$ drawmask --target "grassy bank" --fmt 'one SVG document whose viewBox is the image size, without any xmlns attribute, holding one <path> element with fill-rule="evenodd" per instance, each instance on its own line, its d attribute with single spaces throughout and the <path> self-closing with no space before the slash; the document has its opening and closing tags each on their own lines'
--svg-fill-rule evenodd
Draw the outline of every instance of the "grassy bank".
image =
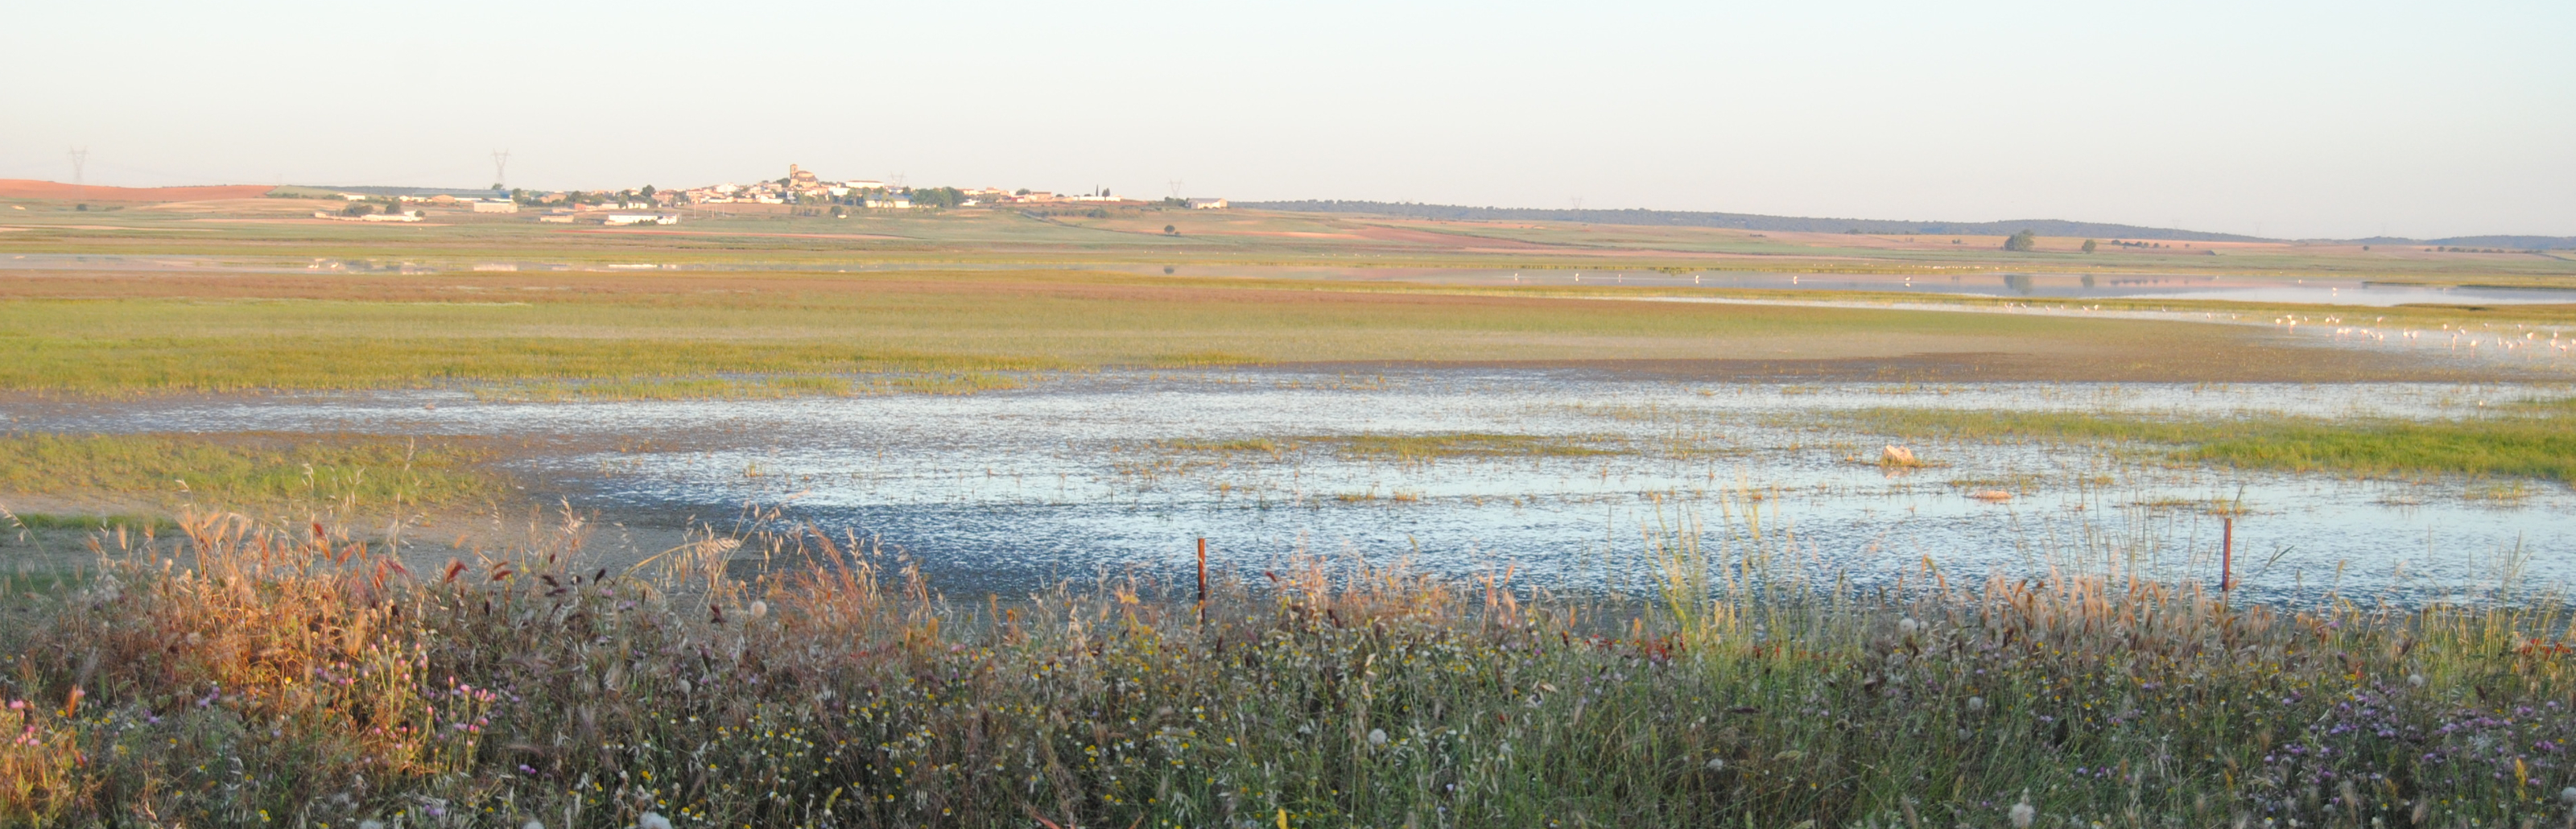
<svg viewBox="0 0 2576 829">
<path fill-rule="evenodd" d="M 304 275 L 76 274 L 0 283 L 0 391 L 74 395 L 457 386 L 598 389 L 637 396 L 835 393 L 837 384 L 797 386 L 757 378 L 840 378 L 859 387 L 1006 372 L 1269 363 L 1572 361 L 1744 378 L 1826 373 L 1863 379 L 2331 381 L 2465 376 L 2412 358 L 2290 343 L 2257 328 L 2197 323 L 1887 309 L 1644 302 L 1253 280 L 1195 280 L 1093 273 L 964 271 L 885 274 L 767 273 Z"/>
<path fill-rule="evenodd" d="M 1336 580 L 1309 566 L 1219 581 L 1205 611 L 1152 583 L 1118 580 L 1003 602 L 946 601 L 890 562 L 845 554 L 814 535 L 751 540 L 826 563 L 749 583 L 722 575 L 733 546 L 712 539 L 675 552 L 654 575 L 567 572 L 539 554 L 405 575 L 366 545 L 299 530 L 272 537 L 239 523 L 190 520 L 188 547 L 118 553 L 104 575 L 75 592 L 10 597 L 20 611 L 0 616 L 1 686 L 22 732 L 0 749 L 0 818 L 13 823 L 198 825 L 633 826 L 649 812 L 684 826 L 2000 826 L 2024 803 L 2038 826 L 2514 825 L 2562 819 L 2576 724 L 2564 610 L 2549 602 L 2402 611 L 2341 604 L 2315 614 L 2227 607 L 2193 590 L 2090 578 L 1976 582 L 1931 572 L 1905 588 L 1857 594 L 1753 585 L 1766 560 L 1670 545 L 1662 601 L 1649 609 L 1536 598 L 1497 582 L 1461 584 L 1378 570 Z"/>
<path fill-rule="evenodd" d="M 187 502 L 218 503 L 257 507 L 296 504 L 354 510 L 451 505 L 489 498 L 506 489 L 506 482 L 476 466 L 482 455 L 464 447 L 369 436 L 317 436 L 241 433 L 214 436 L 174 434 L 90 435 L 32 433 L 0 435 L 0 494 L 107 496 L 157 505 Z"/>
<path fill-rule="evenodd" d="M 1836 423 L 1903 439 L 1929 437 L 1977 440 L 2027 438 L 2161 446 L 2177 461 L 2303 472 L 2321 472 L 2370 477 L 2449 475 L 2525 477 L 2576 483 L 2576 412 L 2566 401 L 2506 407 L 2487 416 L 2440 421 L 2373 419 L 2261 418 L 2186 420 L 2071 412 L 2006 412 L 1880 408 L 1835 416 Z"/>
</svg>

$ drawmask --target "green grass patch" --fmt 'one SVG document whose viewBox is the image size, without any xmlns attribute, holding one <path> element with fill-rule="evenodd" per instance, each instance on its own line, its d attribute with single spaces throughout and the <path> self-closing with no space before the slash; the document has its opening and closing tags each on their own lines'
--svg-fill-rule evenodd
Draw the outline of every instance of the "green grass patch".
<svg viewBox="0 0 2576 829">
<path fill-rule="evenodd" d="M 2302 472 L 2327 472 L 2373 477 L 2435 474 L 2514 477 L 2576 482 L 2576 411 L 2554 402 L 2477 417 L 2439 421 L 2375 419 L 2255 418 L 2189 420 L 2070 412 L 2002 412 L 1908 409 L 1872 409 L 1838 415 L 1833 419 L 1858 428 L 1901 437 L 1930 436 L 1973 439 L 2018 438 L 2166 445 L 2176 460 Z"/>
<path fill-rule="evenodd" d="M 918 392 L 992 387 L 1010 373 L 1122 367 L 1189 367 L 1301 362 L 1472 361 L 1714 361 L 1896 360 L 1867 369 L 1893 377 L 1954 370 L 1981 378 L 2072 375 L 2098 379 L 2361 379 L 2355 356 L 2253 342 L 2260 329 L 2188 323 L 1883 309 L 1660 302 L 1609 302 L 1488 289 L 1153 277 L 1073 272 L 919 271 L 877 274 L 692 272 L 633 277 L 551 273 L 302 275 L 180 282 L 102 278 L 0 286 L 0 390 L 79 396 L 197 392 L 593 384 L 608 397 L 760 396 L 794 390 L 777 381 L 696 382 L 735 378 L 846 378 L 863 389 L 877 379 Z"/>
<path fill-rule="evenodd" d="M 180 529 L 177 522 L 164 517 L 130 514 L 83 515 L 47 513 L 0 513 L 0 527 L 14 528 L 38 531 L 73 531 L 78 532 L 126 530 L 132 532 L 172 533 Z"/>
<path fill-rule="evenodd" d="M 837 343 L 676 340 L 640 338 L 402 338 L 335 336 L 141 337 L 132 338 L 0 337 L 0 389 L 99 396 L 144 392 L 235 392 L 276 390 L 422 388 L 461 384 L 525 382 L 530 395 L 562 398 L 649 399 L 850 393 L 860 387 L 846 375 L 897 372 L 931 372 L 945 388 L 997 383 L 956 378 L 999 377 L 990 372 L 1061 368 L 1067 364 L 1051 359 L 967 354 L 926 354 Z M 774 378 L 745 380 L 714 377 L 731 374 L 777 374 Z M 908 375 L 884 381 L 897 386 L 922 380 Z"/>
<path fill-rule="evenodd" d="M 323 438 L 261 434 L 230 434 L 219 438 L 170 434 L 104 435 L 16 434 L 0 437 L 0 492 L 46 495 L 115 494 L 168 502 L 191 501 L 238 506 L 330 502 L 353 506 L 430 506 L 466 502 L 501 492 L 505 482 L 476 465 L 481 453 L 458 447 L 375 437 Z"/>
</svg>

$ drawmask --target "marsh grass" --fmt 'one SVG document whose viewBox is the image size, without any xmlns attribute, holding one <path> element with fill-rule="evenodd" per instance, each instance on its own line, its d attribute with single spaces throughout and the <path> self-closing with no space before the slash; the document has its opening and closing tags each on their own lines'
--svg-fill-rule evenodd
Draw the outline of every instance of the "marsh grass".
<svg viewBox="0 0 2576 829">
<path fill-rule="evenodd" d="M 1270 438 L 1165 441 L 1158 445 L 1168 450 L 1187 452 L 1256 452 L 1280 456 L 1309 447 L 1326 448 L 1346 458 L 1421 463 L 1446 458 L 1590 457 L 1625 454 L 1629 449 L 1623 445 L 1603 445 L 1607 439 L 1494 433 L 1457 432 L 1402 435 L 1369 434 L 1351 435 L 1316 435 Z"/>
<path fill-rule="evenodd" d="M 674 382 L 761 376 L 937 375 L 1321 362 L 1706 360 L 1713 354 L 1784 360 L 1894 360 L 1872 372 L 2120 379 L 2351 379 L 2364 376 L 2457 374 L 2261 340 L 2256 329 L 2194 323 L 1884 309 L 1664 302 L 1614 302 L 1466 288 L 1278 280 L 1181 280 L 1074 271 L 924 271 L 874 274 L 758 271 L 641 274 L 266 274 L 214 280 L 117 273 L 50 277 L 0 285 L 0 390 L 66 396 L 571 384 L 644 384 L 639 393 L 768 393 L 792 388 Z"/>
<path fill-rule="evenodd" d="M 1212 440 L 1179 439 L 1165 441 L 1160 444 L 1165 449 L 1186 452 L 1257 452 L 1277 455 L 1295 447 L 1296 443 L 1266 438 L 1248 438 L 1244 439 Z"/>
<path fill-rule="evenodd" d="M 101 536 L 99 571 L 74 589 L 12 594 L 0 619 L 0 690 L 20 731 L 0 749 L 0 819 L 15 824 L 488 826 L 627 827 L 651 811 L 684 826 L 1454 826 L 2000 826 L 2025 797 L 2041 826 L 2510 826 L 2563 819 L 2576 726 L 2566 608 L 2549 596 L 2491 594 L 2409 608 L 2332 597 L 2313 612 L 2234 606 L 2197 589 L 2113 575 L 1981 578 L 1925 567 L 1896 583 L 1861 590 L 1830 574 L 1803 574 L 1757 511 L 1704 527 L 1678 520 L 1647 537 L 1660 576 L 1649 604 L 1552 596 L 1513 585 L 1510 570 L 1459 582 L 1390 567 L 1305 561 L 1220 576 L 1206 607 L 1146 574 L 1109 575 L 1008 601 L 943 598 L 904 562 L 810 530 L 778 525 L 740 539 L 703 535 L 630 575 L 568 568 L 589 526 L 571 519 L 506 556 L 409 573 L 380 545 L 306 527 L 270 531 L 237 516 L 189 516 L 180 537 Z"/>
<path fill-rule="evenodd" d="M 179 527 L 176 521 L 166 517 L 135 514 L 102 514 L 10 513 L 0 509 L 0 526 L 36 531 L 114 531 L 122 529 L 132 532 L 152 531 L 164 534 L 175 532 Z"/>
<path fill-rule="evenodd" d="M 449 505 L 487 498 L 501 491 L 507 482 L 479 465 L 484 455 L 466 446 L 362 435 L 322 437 L 244 432 L 217 436 L 185 434 L 91 434 L 20 433 L 0 435 L 0 493 L 105 495 L 174 504 L 189 500 L 268 506 L 295 504 L 369 510 Z"/>
<path fill-rule="evenodd" d="M 1416 461 L 1461 457 L 1583 457 L 1621 454 L 1621 449 L 1598 447 L 1589 442 L 1571 438 L 1515 434 L 1461 432 L 1412 435 L 1359 435 L 1307 439 L 1332 444 L 1345 456 Z"/>
<path fill-rule="evenodd" d="M 1833 419 L 1841 424 L 1893 435 L 1984 439 L 2025 438 L 2163 447 L 2159 450 L 2175 461 L 2304 472 L 2326 472 L 2367 477 L 2444 475 L 2518 477 L 2576 483 L 2576 418 L 2562 402 L 2506 410 L 2476 417 L 2436 421 L 2262 417 L 2230 419 L 2172 419 L 2075 412 L 2003 412 L 1887 408 L 1843 413 Z"/>
<path fill-rule="evenodd" d="M 487 387 L 499 394 L 546 398 L 671 399 L 697 394 L 720 397 L 852 393 L 870 383 L 897 388 L 963 389 L 999 381 L 997 372 L 1051 370 L 1074 365 L 1050 358 L 962 353 L 919 353 L 822 342 L 736 342 L 648 338 L 406 337 L 272 336 L 94 338 L 0 337 L 0 388 L 50 394 L 101 396 L 179 392 L 248 392 L 280 390 Z M 856 381 L 848 375 L 886 375 Z"/>
</svg>

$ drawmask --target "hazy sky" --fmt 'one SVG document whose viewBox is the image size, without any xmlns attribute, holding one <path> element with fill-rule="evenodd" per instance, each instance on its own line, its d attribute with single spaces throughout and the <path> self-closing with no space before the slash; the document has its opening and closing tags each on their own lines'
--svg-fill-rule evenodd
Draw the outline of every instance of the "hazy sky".
<svg viewBox="0 0 2576 829">
<path fill-rule="evenodd" d="M 792 161 L 834 179 L 903 176 L 909 183 L 1170 194 L 1254 199 L 1341 198 L 1538 207 L 1634 207 L 1922 220 L 2065 218 L 2289 236 L 2576 234 L 2576 2 L 1870 3 L 865 3 L 87 2 L 14 0 L 0 11 L 0 177 L 70 179 L 69 147 L 89 148 L 88 181 L 109 184 L 277 183 L 478 186 L 492 182 L 491 150 L 510 149 L 509 184 L 534 188 L 676 186 L 778 177 Z"/>
</svg>

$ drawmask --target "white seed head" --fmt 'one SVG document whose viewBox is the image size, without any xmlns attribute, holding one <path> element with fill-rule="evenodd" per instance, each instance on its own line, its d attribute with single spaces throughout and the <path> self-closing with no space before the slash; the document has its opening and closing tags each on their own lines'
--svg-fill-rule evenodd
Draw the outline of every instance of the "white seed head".
<svg viewBox="0 0 2576 829">
<path fill-rule="evenodd" d="M 2560 793 L 2560 797 L 2562 801 L 2576 807 L 2576 786 L 2570 786 L 2562 789 Z"/>
<path fill-rule="evenodd" d="M 1709 771 L 1714 772 L 1722 771 L 1725 767 L 1726 763 L 1722 757 L 1713 757 L 1706 763 L 1706 767 Z"/>
<path fill-rule="evenodd" d="M 648 811 L 639 817 L 636 829 L 672 829 L 672 821 L 657 813 Z"/>
<path fill-rule="evenodd" d="M 534 819 L 530 819 L 522 824 L 520 829 L 545 829 L 544 824 L 540 821 Z"/>
<path fill-rule="evenodd" d="M 2410 686 L 2417 688 L 2423 687 L 2427 681 L 2425 677 L 2419 673 L 2414 673 L 2407 676 L 2407 681 Z"/>
<path fill-rule="evenodd" d="M 2013 826 L 2017 829 L 2026 829 L 2031 826 L 2036 816 L 2036 810 L 2032 805 L 2024 801 L 2015 804 L 2009 811 L 2009 818 Z"/>
<path fill-rule="evenodd" d="M 1900 633 L 1909 636 L 1915 634 L 1919 630 L 1921 626 L 1919 622 L 1913 618 L 1907 617 L 1900 620 L 1898 626 Z"/>
<path fill-rule="evenodd" d="M 1979 712 L 1983 710 L 1985 706 L 1985 702 L 1981 696 L 1972 696 L 1966 702 L 1967 709 L 1971 712 Z"/>
<path fill-rule="evenodd" d="M 755 600 L 749 605 L 748 612 L 750 617 L 754 619 L 759 619 L 766 616 L 769 609 L 765 601 L 759 600 Z"/>
<path fill-rule="evenodd" d="M 385 829 L 385 824 L 381 821 L 373 819 L 365 819 L 357 822 L 357 829 Z"/>
<path fill-rule="evenodd" d="M 1384 746 L 1388 741 L 1388 737 L 1382 729 L 1371 729 L 1367 736 L 1369 743 L 1374 746 Z"/>
</svg>

